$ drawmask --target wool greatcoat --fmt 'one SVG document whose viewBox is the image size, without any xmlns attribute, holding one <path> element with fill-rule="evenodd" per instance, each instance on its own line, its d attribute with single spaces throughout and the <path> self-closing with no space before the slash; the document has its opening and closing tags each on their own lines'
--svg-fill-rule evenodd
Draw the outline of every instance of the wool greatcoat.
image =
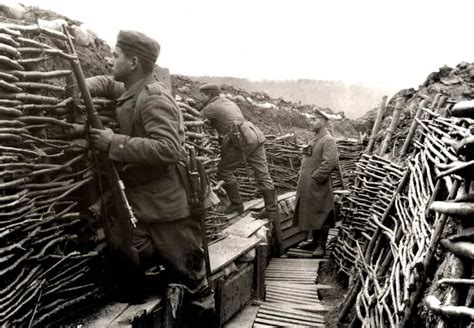
<svg viewBox="0 0 474 328">
<path fill-rule="evenodd" d="M 329 225 L 330 227 L 334 225 L 334 205 L 331 176 L 331 172 L 336 168 L 338 159 L 337 147 L 335 141 L 325 127 L 310 141 L 307 149 L 304 153 L 297 186 L 296 199 L 296 207 L 293 224 L 294 226 L 299 225 L 301 230 L 319 230 L 325 224 Z"/>
<path fill-rule="evenodd" d="M 102 96 L 116 100 L 116 112 L 120 127 L 120 133 L 113 136 L 108 154 L 109 159 L 117 162 L 121 176 L 126 186 L 126 192 L 137 217 L 140 221 L 149 223 L 171 221 L 186 217 L 190 214 L 187 202 L 187 196 L 175 168 L 177 163 L 184 156 L 184 125 L 182 115 L 177 105 L 166 87 L 151 76 L 138 82 L 129 89 L 125 91 L 123 83 L 115 81 L 109 76 L 98 76 L 87 79 L 87 84 L 92 96 Z"/>
<path fill-rule="evenodd" d="M 133 246 L 139 254 L 141 263 L 153 263 L 157 260 L 166 265 L 174 282 L 185 284 L 192 295 L 191 303 L 202 308 L 213 308 L 213 295 L 208 293 L 205 271 L 204 254 L 201 245 L 201 230 L 199 220 L 190 216 L 186 192 L 177 170 L 177 162 L 185 156 L 184 147 L 184 123 L 180 109 L 163 83 L 157 81 L 150 75 L 135 84 L 126 91 L 122 83 L 115 81 L 110 76 L 98 76 L 87 79 L 87 86 L 93 96 L 103 96 L 116 100 L 116 112 L 121 131 L 113 136 L 108 153 L 108 158 L 116 162 L 122 179 L 126 187 L 126 194 L 138 220 L 137 226 L 133 231 Z"/>
</svg>

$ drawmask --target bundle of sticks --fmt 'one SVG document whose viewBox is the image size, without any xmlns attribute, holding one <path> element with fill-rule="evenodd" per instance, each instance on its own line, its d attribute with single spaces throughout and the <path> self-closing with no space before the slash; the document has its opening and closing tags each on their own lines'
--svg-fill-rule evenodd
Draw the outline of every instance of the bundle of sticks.
<svg viewBox="0 0 474 328">
<path fill-rule="evenodd" d="M 357 280 L 345 302 L 339 321 L 347 313 L 347 309 L 355 303 L 356 316 L 352 322 L 360 321 L 363 326 L 374 327 L 387 326 L 394 327 L 405 326 L 413 320 L 412 316 L 426 283 L 428 275 L 428 269 L 432 262 L 438 241 L 445 227 L 448 207 L 446 202 L 432 202 L 447 192 L 449 200 L 458 194 L 462 179 L 449 177 L 449 174 L 457 174 L 469 172 L 470 159 L 458 157 L 454 147 L 446 145 L 459 145 L 468 135 L 470 130 L 466 128 L 473 123 L 465 118 L 446 117 L 450 104 L 444 107 L 445 99 L 437 96 L 433 102 L 438 104 L 429 108 L 422 106 L 418 109 L 421 114 L 415 116 L 412 127 L 418 127 L 418 134 L 413 143 L 416 149 L 406 163 L 407 170 L 401 179 L 397 189 L 389 204 L 385 208 L 382 218 L 373 217 L 376 229 L 367 245 L 354 238 L 356 253 L 354 261 L 357 271 Z M 442 305 L 431 297 L 425 301 L 438 313 L 442 313 Z M 456 211 L 467 213 L 465 207 L 455 204 Z M 455 241 L 447 240 L 442 242 L 448 249 Z M 435 213 L 427 210 L 428 206 L 443 213 Z"/>
<path fill-rule="evenodd" d="M 28 325 L 33 326 L 42 326 L 68 316 L 76 310 L 94 303 L 90 300 L 102 297 L 102 289 L 94 283 L 92 264 L 98 256 L 93 240 L 94 234 L 86 215 L 78 211 L 79 205 L 85 200 L 86 190 L 93 178 L 92 164 L 88 155 L 88 142 L 82 137 L 76 139 L 69 134 L 76 129 L 75 122 L 68 117 L 71 99 L 66 94 L 66 79 L 72 75 L 70 70 L 42 71 L 46 62 L 55 61 L 67 66 L 74 57 L 53 46 L 51 40 L 61 42 L 67 38 L 62 33 L 31 25 L 0 24 L 0 265 L 0 324 L 8 326 Z"/>
<path fill-rule="evenodd" d="M 336 142 L 339 156 L 340 168 L 338 168 L 342 171 L 342 175 L 335 171 L 332 172 L 333 189 L 340 190 L 345 189 L 349 189 L 354 181 L 355 177 L 355 173 L 357 168 L 356 164 L 361 156 L 363 152 L 363 143 L 359 140 L 351 140 L 337 139 Z M 341 182 L 341 175 L 343 180 Z"/>
<path fill-rule="evenodd" d="M 377 228 L 377 224 L 382 217 L 385 209 L 390 201 L 403 175 L 403 168 L 379 156 L 363 154 L 359 161 L 355 165 L 359 174 L 355 178 L 360 182 L 351 187 L 351 194 L 347 196 L 347 200 L 342 209 L 343 215 L 346 219 L 340 233 L 339 242 L 334 246 L 333 255 L 342 271 L 349 275 L 352 266 L 356 264 L 358 242 L 363 247 L 372 237 L 374 232 Z"/>
<path fill-rule="evenodd" d="M 439 241 L 442 248 L 450 252 L 445 261 L 450 269 L 437 281 L 436 286 L 432 286 L 430 294 L 424 298 L 424 302 L 429 309 L 443 319 L 442 326 L 447 327 L 455 321 L 462 323 L 474 321 L 474 309 L 472 305 L 474 281 L 469 275 L 470 267 L 464 268 L 464 264 L 474 261 L 474 229 L 470 220 L 474 215 L 474 188 L 472 184 L 472 169 L 474 165 L 473 140 L 472 128 L 474 124 L 474 103 L 470 101 L 466 101 L 455 104 L 450 112 L 454 117 L 447 119 L 440 116 L 435 118 L 431 124 L 426 125 L 432 129 L 436 129 L 441 137 L 442 142 L 447 146 L 449 152 L 442 152 L 446 161 L 435 163 L 437 178 L 446 179 L 448 184 L 454 181 L 462 181 L 454 199 L 450 199 L 433 201 L 430 205 L 430 210 L 435 211 L 439 217 L 449 217 L 459 223 L 458 232 Z M 462 298 L 464 285 L 470 287 L 467 297 Z M 434 141 L 431 147 L 436 148 Z"/>
<path fill-rule="evenodd" d="M 266 135 L 267 141 L 265 147 L 269 170 L 277 191 L 279 193 L 295 190 L 297 186 L 299 170 L 300 169 L 303 156 L 301 150 L 304 145 L 298 141 L 294 133 L 277 136 L 273 135 Z M 333 189 L 337 190 L 341 190 L 350 186 L 354 178 L 356 162 L 362 152 L 363 144 L 359 141 L 339 139 L 336 142 L 338 149 L 340 165 L 332 174 L 332 181 Z M 259 197 L 257 189 L 252 184 L 251 186 L 246 176 L 245 168 L 241 167 L 236 171 L 242 194 L 248 199 Z M 343 172 L 340 174 L 339 169 Z M 343 182 L 341 181 L 342 176 Z"/>
</svg>

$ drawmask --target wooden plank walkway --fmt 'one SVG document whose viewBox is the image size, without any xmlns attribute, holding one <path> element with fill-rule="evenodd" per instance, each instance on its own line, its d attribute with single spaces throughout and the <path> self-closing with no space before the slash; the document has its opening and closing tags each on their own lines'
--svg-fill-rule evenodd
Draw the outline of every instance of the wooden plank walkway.
<svg viewBox="0 0 474 328">
<path fill-rule="evenodd" d="M 273 258 L 267 268 L 265 277 L 266 289 L 265 301 L 261 302 L 254 322 L 253 327 L 279 327 L 283 326 L 300 327 L 325 327 L 323 313 L 330 309 L 319 301 L 318 289 L 332 288 L 329 286 L 316 284 L 318 274 L 319 264 L 327 259 L 285 258 Z"/>
</svg>

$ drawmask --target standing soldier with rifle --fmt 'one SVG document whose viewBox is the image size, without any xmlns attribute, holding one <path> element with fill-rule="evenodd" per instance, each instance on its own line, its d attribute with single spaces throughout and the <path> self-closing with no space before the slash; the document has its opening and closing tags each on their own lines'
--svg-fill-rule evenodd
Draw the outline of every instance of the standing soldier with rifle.
<svg viewBox="0 0 474 328">
<path fill-rule="evenodd" d="M 226 209 L 226 213 L 237 212 L 242 213 L 244 209 L 234 172 L 240 164 L 244 163 L 249 176 L 248 166 L 252 167 L 257 186 L 263 195 L 265 206 L 265 214 L 273 223 L 276 242 L 275 249 L 277 254 L 281 255 L 284 251 L 282 242 L 280 220 L 278 205 L 273 182 L 269 172 L 264 145 L 265 137 L 259 128 L 250 122 L 245 120 L 239 107 L 233 102 L 224 96 L 220 96 L 220 88 L 213 82 L 202 86 L 200 90 L 207 98 L 207 106 L 201 110 L 201 116 L 209 121 L 213 128 L 217 129 L 221 142 L 221 157 L 218 167 L 218 175 L 224 182 L 223 186 L 231 202 L 230 206 Z"/>
<path fill-rule="evenodd" d="M 162 83 L 155 80 L 152 75 L 160 48 L 157 42 L 144 34 L 134 31 L 119 31 L 113 55 L 113 77 L 105 76 L 92 77 L 86 80 L 87 87 L 92 95 L 109 97 L 116 100 L 116 111 L 120 126 L 120 133 L 115 133 L 110 129 L 90 128 L 90 139 L 93 146 L 107 155 L 108 159 L 114 161 L 124 182 L 128 199 L 138 221 L 132 232 L 133 246 L 138 254 L 141 264 L 157 264 L 159 259 L 164 265 L 173 283 L 185 285 L 190 296 L 195 322 L 199 322 L 199 315 L 207 315 L 213 311 L 214 304 L 213 295 L 207 283 L 204 256 L 201 246 L 201 229 L 199 220 L 191 216 L 185 188 L 178 172 L 178 162 L 186 156 L 184 149 L 184 128 L 182 114 L 170 93 Z"/>
</svg>

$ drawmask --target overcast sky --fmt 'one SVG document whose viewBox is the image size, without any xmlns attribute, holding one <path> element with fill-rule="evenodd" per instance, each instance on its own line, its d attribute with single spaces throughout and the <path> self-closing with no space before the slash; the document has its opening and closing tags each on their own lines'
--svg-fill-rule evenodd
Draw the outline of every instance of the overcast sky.
<svg viewBox="0 0 474 328">
<path fill-rule="evenodd" d="M 118 30 L 123 29 L 139 30 L 157 39 L 163 48 L 158 63 L 162 66 L 170 68 L 171 72 L 181 74 L 243 77 L 253 79 L 293 79 L 304 78 L 324 80 L 341 80 L 351 83 L 360 82 L 368 85 L 392 88 L 416 87 L 421 84 L 429 73 L 444 65 L 454 66 L 463 61 L 471 62 L 474 56 L 473 25 L 474 1 L 464 0 L 437 1 L 329 0 L 320 1 L 316 0 L 145 0 L 113 1 L 97 0 L 24 0 L 19 2 L 26 5 L 34 5 L 54 11 L 84 23 L 113 47 Z"/>
</svg>

